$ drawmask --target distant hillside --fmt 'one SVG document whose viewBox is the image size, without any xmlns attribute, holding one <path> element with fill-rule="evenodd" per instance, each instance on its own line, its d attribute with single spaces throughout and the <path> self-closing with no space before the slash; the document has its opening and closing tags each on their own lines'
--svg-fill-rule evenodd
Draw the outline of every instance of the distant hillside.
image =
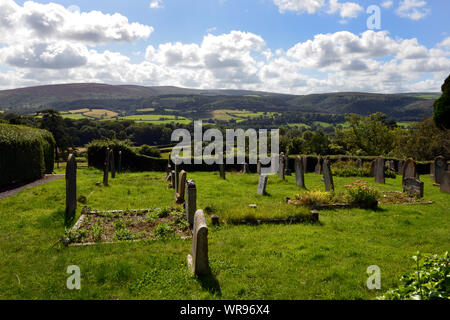
<svg viewBox="0 0 450 320">
<path fill-rule="evenodd" d="M 232 109 L 242 109 L 260 112 L 280 112 L 317 113 L 343 115 L 349 113 L 355 113 L 365 115 L 379 111 L 385 113 L 394 119 L 407 121 L 420 119 L 424 116 L 430 116 L 433 110 L 432 106 L 439 93 L 380 94 L 347 92 L 343 93 L 315 94 L 301 96 L 263 92 L 240 90 L 198 90 L 166 86 L 152 87 L 129 85 L 90 84 L 67 84 L 40 86 L 0 91 L 0 110 L 6 110 L 22 114 L 30 113 L 47 108 L 51 108 L 63 111 L 81 108 L 102 108 L 133 115 L 138 109 L 147 108 L 154 108 L 160 112 L 168 109 L 180 112 L 191 118 L 200 118 L 206 116 L 215 110 Z"/>
</svg>

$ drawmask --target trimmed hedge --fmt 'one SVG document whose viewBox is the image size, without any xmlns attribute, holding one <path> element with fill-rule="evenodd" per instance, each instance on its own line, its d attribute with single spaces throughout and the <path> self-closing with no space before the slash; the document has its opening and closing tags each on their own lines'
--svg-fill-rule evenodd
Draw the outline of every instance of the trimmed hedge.
<svg viewBox="0 0 450 320">
<path fill-rule="evenodd" d="M 0 124 L 0 188 L 19 183 L 26 182 L 42 178 L 45 173 L 52 173 L 54 168 L 55 146 L 55 141 L 52 134 L 48 131 L 22 126 L 4 124 Z"/>
</svg>

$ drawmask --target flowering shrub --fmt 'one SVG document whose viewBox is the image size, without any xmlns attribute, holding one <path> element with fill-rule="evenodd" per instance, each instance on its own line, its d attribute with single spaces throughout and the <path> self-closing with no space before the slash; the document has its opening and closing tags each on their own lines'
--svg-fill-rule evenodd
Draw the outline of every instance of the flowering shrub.
<svg viewBox="0 0 450 320">
<path fill-rule="evenodd" d="M 349 204 L 357 205 L 362 208 L 377 208 L 379 195 L 378 191 L 371 186 L 367 186 L 367 182 L 358 180 L 346 186 L 346 199 Z"/>
<path fill-rule="evenodd" d="M 328 205 L 332 204 L 334 200 L 332 194 L 328 192 L 318 191 L 310 191 L 303 194 L 297 195 L 296 198 L 300 204 L 309 207 Z"/>
</svg>

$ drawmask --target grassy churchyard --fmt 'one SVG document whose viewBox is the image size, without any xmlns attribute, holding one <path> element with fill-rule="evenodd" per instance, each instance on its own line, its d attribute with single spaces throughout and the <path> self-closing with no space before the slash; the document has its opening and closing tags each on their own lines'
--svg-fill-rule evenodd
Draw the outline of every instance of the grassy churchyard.
<svg viewBox="0 0 450 320">
<path fill-rule="evenodd" d="M 192 238 L 183 239 L 171 234 L 140 241 L 124 241 L 83 246 L 65 246 L 59 241 L 65 233 L 64 223 L 66 192 L 64 179 L 30 189 L 0 201 L 0 299 L 243 299 L 373 299 L 399 284 L 399 279 L 413 264 L 411 257 L 417 252 L 442 254 L 450 248 L 450 195 L 440 192 L 428 175 L 420 177 L 424 184 L 424 198 L 433 204 L 380 205 L 379 210 L 348 209 L 320 210 L 319 223 L 244 225 L 235 225 L 227 222 L 251 217 L 256 219 L 285 218 L 308 213 L 308 209 L 285 203 L 285 198 L 306 192 L 295 185 L 295 173 L 284 181 L 275 175 L 269 177 L 266 196 L 257 195 L 258 175 L 227 172 L 226 180 L 220 179 L 218 172 L 187 172 L 187 179 L 194 179 L 197 187 L 197 208 L 204 209 L 208 227 L 208 245 L 211 276 L 202 278 L 191 276 L 187 266 L 187 256 L 192 250 Z M 76 220 L 84 206 L 97 210 L 160 208 L 175 206 L 174 189 L 169 189 L 163 172 L 123 173 L 110 180 L 108 188 L 101 184 L 103 172 L 92 168 L 77 168 L 77 192 L 78 204 Z M 334 178 L 336 193 L 344 192 L 345 186 L 359 179 L 366 181 L 380 191 L 402 191 L 401 175 L 394 179 L 386 178 L 386 184 L 375 184 L 372 178 Z M 366 269 L 372 265 L 380 266 L 382 290 L 369 290 L 366 285 L 367 277 Z M 67 267 L 71 265 L 78 265 L 81 271 L 81 290 L 67 290 Z M 325 190 L 321 175 L 308 172 L 304 177 L 308 190 Z M 221 226 L 212 226 L 211 214 L 220 216 Z M 65 169 L 56 169 L 60 175 Z"/>
</svg>

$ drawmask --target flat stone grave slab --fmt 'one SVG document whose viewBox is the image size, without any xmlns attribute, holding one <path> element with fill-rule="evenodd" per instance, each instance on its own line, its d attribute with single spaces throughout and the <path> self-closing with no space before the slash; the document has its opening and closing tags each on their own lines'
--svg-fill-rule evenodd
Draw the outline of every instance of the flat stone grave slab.
<svg viewBox="0 0 450 320">
<path fill-rule="evenodd" d="M 65 234 L 66 242 L 72 245 L 86 245 L 100 243 L 109 243 L 121 241 L 128 241 L 150 239 L 157 239 L 169 237 L 189 238 L 191 235 L 189 224 L 185 218 L 185 213 L 181 206 L 168 207 L 148 209 L 130 210 L 97 211 L 89 210 L 83 210 L 82 214 L 73 228 Z"/>
</svg>

